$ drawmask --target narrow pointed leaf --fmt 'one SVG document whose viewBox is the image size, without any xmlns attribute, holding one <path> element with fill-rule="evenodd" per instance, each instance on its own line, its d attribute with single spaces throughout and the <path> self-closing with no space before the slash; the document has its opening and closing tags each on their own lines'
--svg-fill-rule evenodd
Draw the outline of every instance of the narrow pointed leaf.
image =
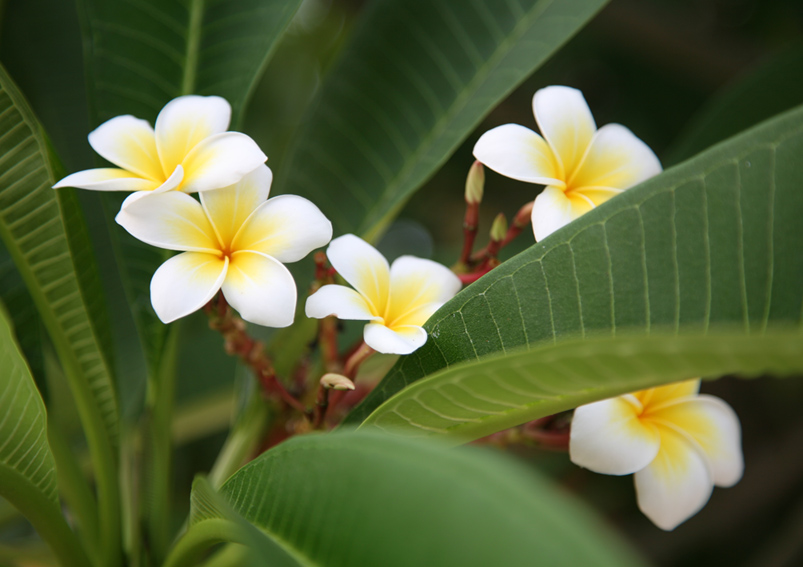
<svg viewBox="0 0 803 567">
<path fill-rule="evenodd" d="M 505 3 L 492 0 L 380 0 L 370 6 L 344 55 L 329 73 L 294 152 L 277 183 L 282 192 L 302 195 L 313 200 L 334 223 L 336 234 L 352 232 L 374 240 L 413 193 L 438 169 L 488 112 L 575 33 L 607 2 L 603 0 L 513 0 Z"/>
<path fill-rule="evenodd" d="M 446 450 L 439 445 L 365 432 L 296 437 L 263 454 L 233 475 L 220 491 L 229 508 L 256 526 L 265 538 L 284 549 L 293 562 L 275 564 L 326 567 L 358 565 L 407 566 L 414 565 L 509 566 L 554 565 L 615 566 L 636 565 L 640 563 L 597 519 L 549 482 L 510 461 L 485 450 Z M 196 486 L 194 492 L 194 515 L 207 521 L 226 517 L 226 512 L 205 497 L 202 508 Z"/>
<path fill-rule="evenodd" d="M 799 181 L 803 173 L 803 108 L 798 108 L 763 124 L 672 169 L 611 200 L 518 255 L 458 294 L 428 321 L 429 341 L 418 351 L 402 359 L 347 421 L 357 424 L 392 395 L 425 376 L 462 362 L 480 361 L 483 356 L 589 336 L 647 335 L 668 329 L 679 337 L 725 326 L 737 326 L 745 336 L 761 335 L 776 324 L 799 329 L 803 302 L 803 258 L 798 249 L 803 237 L 803 196 Z"/>
</svg>

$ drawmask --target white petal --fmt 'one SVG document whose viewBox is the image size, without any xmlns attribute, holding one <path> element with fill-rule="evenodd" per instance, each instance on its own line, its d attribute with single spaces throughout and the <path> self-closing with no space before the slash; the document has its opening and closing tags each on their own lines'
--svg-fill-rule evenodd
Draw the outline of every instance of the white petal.
<svg viewBox="0 0 803 567">
<path fill-rule="evenodd" d="M 134 202 L 148 195 L 153 195 L 170 191 L 176 189 L 183 179 L 183 168 L 177 165 L 176 169 L 170 177 L 162 184 L 152 190 L 140 191 L 131 194 L 124 200 L 121 206 L 121 213 Z"/>
<path fill-rule="evenodd" d="M 671 530 L 695 514 L 703 507 L 710 497 L 713 487 L 712 477 L 704 456 L 694 445 L 677 433 L 665 428 L 661 428 L 661 447 L 658 454 L 652 463 L 635 474 L 635 484 L 639 508 L 658 527 L 665 530 Z"/>
<path fill-rule="evenodd" d="M 571 426 L 569 452 L 571 461 L 580 466 L 599 473 L 618 475 L 631 474 L 642 469 L 652 462 L 659 450 L 660 439 L 658 430 L 650 424 L 642 422 L 639 418 L 639 408 L 624 397 L 618 397 L 578 407 L 575 411 Z"/>
<path fill-rule="evenodd" d="M 238 132 L 226 132 L 208 137 L 196 145 L 182 162 L 186 176 L 180 190 L 189 193 L 218 189 L 235 184 L 266 161 L 267 157 L 250 137 Z"/>
<path fill-rule="evenodd" d="M 551 86 L 536 91 L 532 102 L 534 114 L 540 130 L 559 159 L 564 172 L 563 180 L 570 178 L 582 159 L 596 130 L 595 122 L 588 106 L 581 92 L 573 88 L 562 86 Z"/>
<path fill-rule="evenodd" d="M 100 168 L 76 172 L 62 179 L 53 186 L 54 189 L 62 187 L 73 187 L 91 190 L 108 191 L 150 191 L 159 186 L 159 182 L 133 176 L 131 172 L 120 169 L 110 168 Z"/>
<path fill-rule="evenodd" d="M 237 252 L 232 255 L 228 273 L 222 287 L 225 298 L 240 314 L 244 320 L 260 325 L 277 328 L 286 327 L 293 323 L 297 298 L 296 286 L 292 276 L 285 266 L 270 256 L 253 252 Z"/>
<path fill-rule="evenodd" d="M 460 280 L 451 270 L 436 262 L 411 256 L 402 256 L 395 260 L 390 269 L 390 299 L 389 308 L 385 316 L 387 324 L 392 326 L 401 325 L 421 326 L 444 303 L 453 297 L 462 287 Z"/>
<path fill-rule="evenodd" d="M 197 201 L 188 195 L 177 191 L 161 193 L 151 193 L 132 199 L 120 211 L 115 220 L 137 239 L 157 247 L 175 250 L 206 252 L 218 255 L 221 248 L 203 209 Z"/>
<path fill-rule="evenodd" d="M 216 230 L 221 242 L 229 245 L 246 220 L 268 197 L 272 180 L 272 171 L 264 164 L 245 176 L 236 184 L 225 188 L 199 193 L 201 202 Z"/>
<path fill-rule="evenodd" d="M 387 306 L 390 286 L 390 269 L 384 256 L 369 244 L 360 238 L 352 234 L 347 234 L 332 240 L 327 250 L 327 256 L 334 269 L 367 300 L 373 313 L 383 317 Z"/>
<path fill-rule="evenodd" d="M 720 399 L 712 396 L 702 395 L 695 398 L 689 398 L 678 403 L 671 404 L 652 412 L 654 418 L 671 423 L 694 440 L 704 452 L 711 470 L 714 484 L 725 487 L 734 485 L 742 478 L 744 464 L 741 446 L 741 430 L 738 417 L 730 406 Z"/>
<path fill-rule="evenodd" d="M 324 246 L 332 239 L 332 224 L 314 204 L 305 198 L 293 195 L 283 195 L 272 198 L 260 205 L 246 221 L 234 239 L 233 248 L 240 250 L 254 250 L 274 257 L 282 262 L 294 262 L 300 260 L 313 250 Z"/>
<path fill-rule="evenodd" d="M 413 352 L 425 344 L 427 337 L 427 333 L 423 328 L 416 326 L 399 326 L 391 329 L 379 323 L 370 323 L 364 327 L 364 339 L 366 344 L 378 352 L 386 354 L 392 354 L 405 355 Z"/>
<path fill-rule="evenodd" d="M 339 285 L 325 285 L 309 297 L 306 302 L 305 311 L 307 317 L 320 319 L 332 315 L 344 320 L 382 320 L 371 313 L 371 308 L 362 295 L 350 288 Z"/>
<path fill-rule="evenodd" d="M 207 137 L 224 132 L 228 129 L 231 113 L 231 107 L 225 99 L 215 96 L 206 97 L 194 95 L 175 98 L 163 108 L 157 117 L 155 139 L 164 174 L 167 175 L 174 170 L 176 165 L 180 164 L 191 150 L 200 142 Z"/>
<path fill-rule="evenodd" d="M 129 115 L 125 115 L 110 119 L 91 132 L 88 137 L 90 144 L 95 151 L 105 159 L 121 168 L 132 172 L 137 176 L 154 181 L 163 181 L 167 175 L 163 173 L 156 148 L 153 130 L 148 122 Z"/>
<path fill-rule="evenodd" d="M 151 301 L 158 316 L 165 324 L 185 316 L 203 307 L 215 294 L 220 288 L 226 276 L 228 262 L 228 258 L 220 258 L 209 254 L 194 252 L 185 252 L 169 259 L 156 271 L 151 281 Z"/>
<path fill-rule="evenodd" d="M 536 241 L 541 241 L 553 232 L 566 225 L 592 208 L 594 204 L 586 202 L 580 195 L 573 195 L 574 198 L 570 198 L 560 189 L 549 185 L 535 199 L 531 215 L 532 226 Z"/>
<path fill-rule="evenodd" d="M 627 189 L 661 172 L 661 164 L 651 149 L 627 128 L 618 124 L 608 124 L 597 131 L 579 168 L 569 182 L 572 187 L 580 188 L 584 186 L 601 186 L 622 189 Z"/>
<path fill-rule="evenodd" d="M 563 186 L 564 178 L 552 151 L 542 137 L 526 127 L 514 124 L 507 124 L 493 129 L 483 134 L 474 146 L 473 153 L 478 160 L 491 169 L 505 176 L 522 181 L 539 184 Z"/>
</svg>

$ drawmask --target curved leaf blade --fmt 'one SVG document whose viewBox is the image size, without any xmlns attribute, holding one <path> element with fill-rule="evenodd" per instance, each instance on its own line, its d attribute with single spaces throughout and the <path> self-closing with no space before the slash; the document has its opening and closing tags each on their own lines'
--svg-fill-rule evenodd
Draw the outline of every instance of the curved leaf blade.
<svg viewBox="0 0 803 567">
<path fill-rule="evenodd" d="M 719 376 L 724 374 L 755 375 L 765 374 L 786 375 L 803 373 L 803 333 L 794 328 L 785 332 L 774 331 L 760 335 L 745 335 L 743 331 L 719 331 L 678 336 L 671 332 L 653 332 L 649 335 L 624 336 L 563 340 L 509 354 L 490 355 L 477 362 L 456 365 L 418 381 L 384 403 L 367 418 L 360 428 L 376 428 L 396 434 L 416 437 L 434 435 L 449 436 L 455 444 L 474 440 L 511 427 L 595 401 L 698 376 Z"/>
<path fill-rule="evenodd" d="M 295 437 L 252 461 L 230 478 L 220 491 L 230 507 L 289 552 L 299 565 L 315 566 L 378 565 L 389 567 L 416 565 L 442 565 L 485 566 L 489 565 L 530 566 L 535 560 L 546 565 L 624 566 L 641 564 L 598 520 L 548 482 L 512 462 L 490 452 L 478 450 L 444 450 L 443 446 L 369 432 Z"/>
<path fill-rule="evenodd" d="M 88 391 L 103 422 L 104 433 L 113 446 L 118 436 L 118 410 L 113 381 L 91 315 L 97 311 L 97 305 L 91 309 L 87 304 L 72 249 L 76 242 L 85 242 L 81 234 L 75 232 L 77 222 L 67 196 L 60 196 L 51 188 L 55 180 L 48 157 L 48 147 L 34 116 L 4 70 L 0 68 L 0 130 L 5 133 L 0 140 L 0 198 L 0 236 L 25 282 L 74 388 Z"/>
<path fill-rule="evenodd" d="M 747 335 L 763 334 L 772 324 L 801 325 L 803 258 L 798 249 L 803 236 L 803 193 L 798 189 L 803 167 L 798 157 L 803 153 L 803 108 L 797 108 L 728 141 L 612 199 L 504 264 L 458 294 L 425 324 L 431 336 L 425 346 L 401 361 L 346 422 L 358 423 L 391 396 L 424 376 L 461 362 L 477 360 L 488 354 L 592 335 L 645 334 L 662 327 L 672 329 L 676 334 L 703 333 L 717 326 L 736 325 Z"/>
<path fill-rule="evenodd" d="M 57 490 L 57 480 L 55 460 L 48 443 L 45 406 L 38 391 L 12 331 L 10 320 L 4 306 L 0 304 L 0 407 L 4 408 L 0 424 L 0 494 L 25 515 L 58 556 L 64 565 L 86 565 L 86 555 L 61 515 L 60 505 Z"/>
<path fill-rule="evenodd" d="M 283 170 L 285 176 L 278 185 L 283 192 L 302 195 L 314 201 L 334 223 L 336 233 L 355 233 L 374 240 L 412 194 L 429 178 L 484 116 L 588 21 L 607 0 L 514 0 L 502 3 L 491 0 L 383 0 L 371 5 L 345 54 L 328 74 L 296 149 Z"/>
</svg>

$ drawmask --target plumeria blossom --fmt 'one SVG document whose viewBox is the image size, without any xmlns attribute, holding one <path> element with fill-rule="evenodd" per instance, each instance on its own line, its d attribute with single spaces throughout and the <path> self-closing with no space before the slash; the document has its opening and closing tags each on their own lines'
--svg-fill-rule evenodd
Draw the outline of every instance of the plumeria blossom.
<svg viewBox="0 0 803 567">
<path fill-rule="evenodd" d="M 638 504 L 642 512 L 660 528 L 671 530 L 699 511 L 709 499 L 714 486 L 729 487 L 740 481 L 744 467 L 741 446 L 741 432 L 738 418 L 730 406 L 718 398 L 699 394 L 700 379 L 683 382 L 646 390 L 582 406 L 575 410 L 570 433 L 570 458 L 575 464 L 603 474 L 622 475 L 634 473 Z"/>
<path fill-rule="evenodd" d="M 306 303 L 306 315 L 312 318 L 322 318 L 333 315 L 346 320 L 365 320 L 370 322 L 364 327 L 364 341 L 368 346 L 381 353 L 394 354 L 409 354 L 423 345 L 427 339 L 427 332 L 421 327 L 436 310 L 459 291 L 462 285 L 458 277 L 444 266 L 433 261 L 410 256 L 398 257 L 390 267 L 382 254 L 357 236 L 348 234 L 333 240 L 327 250 L 327 257 L 334 268 L 354 289 L 339 285 L 326 285 L 309 297 Z"/>
<path fill-rule="evenodd" d="M 473 150 L 475 158 L 499 174 L 518 180 L 547 186 L 535 199 L 531 217 L 535 237 L 538 241 L 619 193 L 659 173 L 662 169 L 658 159 L 649 147 L 624 126 L 610 123 L 597 130 L 594 119 L 581 92 L 565 86 L 549 86 L 536 92 L 533 99 L 533 111 L 542 136 L 521 125 L 509 124 L 492 129 L 481 136 Z"/>
<path fill-rule="evenodd" d="M 131 191 L 137 193 L 126 201 L 125 206 L 148 192 L 164 192 L 174 190 L 190 193 L 212 190 L 233 185 L 268 159 L 251 138 L 239 132 L 227 132 L 232 111 L 229 103 L 221 97 L 188 95 L 174 99 L 161 110 L 156 120 L 155 130 L 147 121 L 128 115 L 119 116 L 106 121 L 88 135 L 89 143 L 97 153 L 117 167 L 92 169 L 73 173 L 57 183 L 54 188 L 67 186 L 102 191 Z"/>
<path fill-rule="evenodd" d="M 267 199 L 272 178 L 269 167 L 262 165 L 235 185 L 222 189 L 200 193 L 200 202 L 184 192 L 173 191 L 156 194 L 132 202 L 117 215 L 116 221 L 139 240 L 158 247 L 183 252 L 166 261 L 155 273 L 151 282 L 151 298 L 154 309 L 161 320 L 168 323 L 202 308 L 221 288 L 227 301 L 248 321 L 269 327 L 284 327 L 293 323 L 297 294 L 295 281 L 283 263 L 298 261 L 316 248 L 324 246 L 332 237 L 332 225 L 315 205 L 302 197 L 287 195 Z"/>
</svg>

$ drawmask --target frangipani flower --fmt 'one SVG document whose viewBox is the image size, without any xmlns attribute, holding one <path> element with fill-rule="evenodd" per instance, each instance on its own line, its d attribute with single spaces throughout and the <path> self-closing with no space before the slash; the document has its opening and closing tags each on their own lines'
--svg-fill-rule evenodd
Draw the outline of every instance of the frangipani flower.
<svg viewBox="0 0 803 567">
<path fill-rule="evenodd" d="M 104 191 L 162 192 L 178 190 L 188 193 L 212 190 L 233 185 L 268 159 L 251 138 L 239 132 L 227 132 L 231 114 L 230 104 L 221 97 L 188 95 L 171 100 L 159 113 L 154 130 L 148 122 L 130 115 L 119 116 L 106 121 L 88 135 L 89 143 L 95 151 L 118 168 L 100 168 L 76 172 L 59 181 L 53 188 L 65 186 Z"/>
<path fill-rule="evenodd" d="M 638 504 L 642 512 L 660 528 L 671 530 L 699 511 L 709 499 L 714 486 L 729 487 L 740 481 L 744 467 L 741 446 L 741 432 L 738 418 L 733 410 L 719 398 L 698 394 L 700 379 L 683 382 L 646 390 L 582 406 L 575 410 L 570 434 L 570 458 L 575 464 L 603 474 L 622 475 L 634 473 Z"/>
<path fill-rule="evenodd" d="M 297 294 L 295 281 L 283 263 L 298 261 L 314 249 L 325 245 L 332 237 L 332 225 L 314 204 L 301 197 L 286 194 L 267 200 L 272 177 L 269 167 L 262 165 L 233 186 L 200 194 L 200 202 L 185 193 L 174 191 L 156 194 L 132 202 L 117 215 L 116 221 L 139 240 L 158 247 L 183 252 L 171 258 L 159 267 L 151 280 L 151 300 L 156 313 L 163 322 L 168 323 L 202 308 L 221 288 L 226 299 L 246 321 L 272 327 L 284 327 L 293 323 Z"/>
<path fill-rule="evenodd" d="M 341 319 L 370 321 L 363 330 L 365 343 L 378 352 L 392 354 L 409 354 L 423 345 L 427 339 L 427 332 L 421 327 L 436 310 L 459 291 L 462 285 L 458 277 L 444 266 L 433 261 L 409 256 L 398 257 L 390 267 L 382 254 L 357 236 L 349 234 L 333 240 L 327 250 L 327 256 L 333 267 L 354 289 L 339 285 L 325 285 L 306 301 L 306 315 L 312 318 L 322 318 L 333 315 Z"/>
<path fill-rule="evenodd" d="M 538 241 L 615 195 L 659 173 L 662 169 L 659 161 L 651 149 L 628 129 L 618 124 L 609 124 L 597 130 L 593 117 L 581 92 L 570 87 L 550 86 L 536 92 L 533 99 L 533 111 L 543 137 L 524 126 L 509 124 L 492 129 L 481 136 L 473 150 L 476 159 L 500 174 L 518 180 L 547 186 L 535 199 L 531 217 L 535 237 Z"/>
</svg>

